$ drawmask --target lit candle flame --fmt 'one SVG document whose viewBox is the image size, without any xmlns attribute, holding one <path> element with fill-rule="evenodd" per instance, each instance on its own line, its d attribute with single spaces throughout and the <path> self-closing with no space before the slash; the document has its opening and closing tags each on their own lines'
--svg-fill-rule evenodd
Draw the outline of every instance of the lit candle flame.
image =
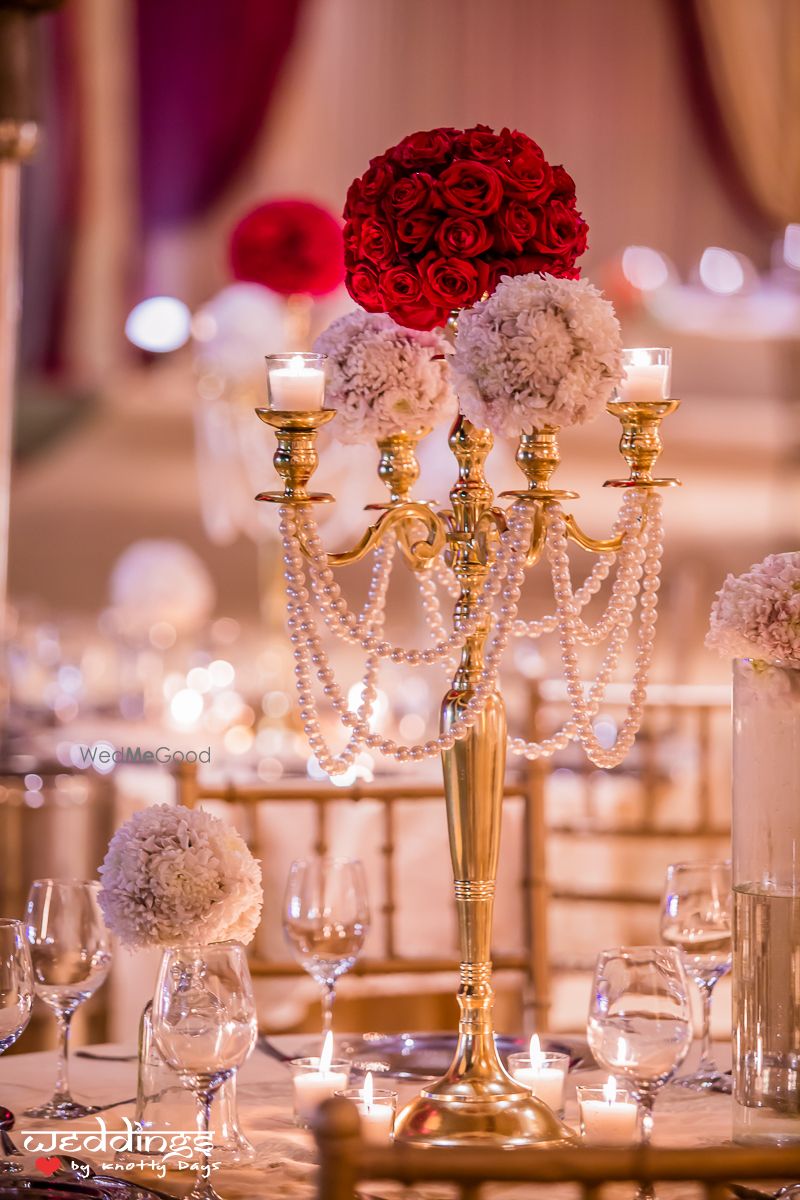
<svg viewBox="0 0 800 1200">
<path fill-rule="evenodd" d="M 614 1076 L 609 1076 L 607 1082 L 604 1084 L 602 1089 L 604 1098 L 609 1105 L 613 1104 L 616 1098 L 617 1090 L 616 1080 Z"/>
<path fill-rule="evenodd" d="M 321 1076 L 325 1079 L 330 1071 L 333 1055 L 333 1032 L 329 1030 L 325 1036 L 321 1053 L 319 1060 L 319 1071 Z"/>
<path fill-rule="evenodd" d="M 289 364 L 289 370 L 291 374 L 302 374 L 306 367 L 305 361 L 301 355 L 295 355 L 291 357 Z"/>
<path fill-rule="evenodd" d="M 366 1075 L 362 1091 L 362 1097 L 364 1108 L 366 1113 L 370 1113 L 373 1103 L 374 1092 L 372 1071 L 368 1071 Z"/>
<path fill-rule="evenodd" d="M 540 1070 L 543 1064 L 543 1054 L 541 1050 L 539 1035 L 533 1034 L 530 1041 L 530 1050 L 529 1050 L 531 1066 L 534 1070 Z"/>
</svg>

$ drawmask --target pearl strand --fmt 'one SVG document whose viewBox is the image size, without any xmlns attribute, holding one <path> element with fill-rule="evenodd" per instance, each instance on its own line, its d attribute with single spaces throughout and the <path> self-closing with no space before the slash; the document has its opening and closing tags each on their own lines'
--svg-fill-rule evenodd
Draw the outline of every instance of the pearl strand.
<svg viewBox="0 0 800 1200">
<path fill-rule="evenodd" d="M 579 610 L 583 609 L 599 591 L 617 557 L 624 563 L 632 541 L 639 537 L 641 518 L 641 498 L 634 493 L 628 493 L 624 498 L 619 514 L 613 526 L 612 537 L 621 533 L 625 535 L 621 550 L 601 554 L 584 583 L 575 591 L 573 599 Z M 529 621 L 517 620 L 514 629 L 514 636 L 536 639 L 555 630 L 558 624 L 558 611 L 541 618 Z M 581 622 L 581 642 L 587 645 L 596 644 L 607 636 L 611 623 L 611 604 L 595 626 L 590 627 Z M 611 603 L 617 599 L 612 587 Z"/>
<path fill-rule="evenodd" d="M 306 513 L 304 534 L 312 571 L 316 576 L 316 581 L 312 578 L 312 585 L 324 622 L 333 633 L 352 644 L 358 645 L 364 650 L 396 663 L 406 663 L 410 665 L 433 664 L 445 660 L 462 651 L 466 642 L 487 619 L 495 597 L 500 590 L 511 564 L 511 554 L 519 555 L 524 553 L 522 548 L 513 549 L 509 540 L 505 538 L 501 540 L 493 563 L 493 569 L 485 580 L 472 616 L 464 625 L 427 649 L 407 649 L 393 645 L 370 632 L 361 633 L 358 616 L 349 610 L 320 541 L 313 519 Z"/>
</svg>

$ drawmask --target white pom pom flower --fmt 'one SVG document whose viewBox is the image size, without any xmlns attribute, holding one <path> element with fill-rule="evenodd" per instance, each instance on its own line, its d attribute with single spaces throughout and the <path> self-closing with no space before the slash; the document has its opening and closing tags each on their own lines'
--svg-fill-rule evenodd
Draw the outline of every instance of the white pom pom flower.
<svg viewBox="0 0 800 1200">
<path fill-rule="evenodd" d="M 347 443 L 368 443 L 401 432 L 411 433 L 437 424 L 455 408 L 455 398 L 451 388 L 448 365 L 443 356 L 452 350 L 443 336 L 435 331 L 418 331 L 399 326 L 385 314 L 371 314 L 358 310 L 338 318 L 316 340 L 314 350 L 327 355 L 326 372 L 327 376 L 326 405 L 335 409 L 339 415 L 332 430 L 339 441 Z"/>
<path fill-rule="evenodd" d="M 472 422 L 504 437 L 516 437 L 531 430 L 580 424 L 600 414 L 623 376 L 621 332 L 612 304 L 589 282 L 529 274 L 502 278 L 492 296 L 460 314 L 452 367 L 462 413 Z"/>
<path fill-rule="evenodd" d="M 728 575 L 713 604 L 709 631 L 705 645 L 728 657 L 745 657 L 792 667 L 800 667 L 800 551 L 768 556 L 740 576 Z"/>
<path fill-rule="evenodd" d="M 100 873 L 102 884 L 99 900 L 107 926 L 128 948 L 167 947 L 189 943 L 202 945 L 231 940 L 251 942 L 259 923 L 263 897 L 260 866 L 235 828 L 204 811 L 159 804 L 137 813 L 112 836 Z"/>
</svg>

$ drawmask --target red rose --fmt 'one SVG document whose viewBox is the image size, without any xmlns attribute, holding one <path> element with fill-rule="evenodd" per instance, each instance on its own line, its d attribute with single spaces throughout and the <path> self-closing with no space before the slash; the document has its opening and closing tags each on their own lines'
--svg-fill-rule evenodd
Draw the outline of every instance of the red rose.
<svg viewBox="0 0 800 1200">
<path fill-rule="evenodd" d="M 492 245 L 493 237 L 482 221 L 478 218 L 463 216 L 453 216 L 445 219 L 438 228 L 436 234 L 436 243 L 444 256 L 464 257 L 469 258 L 482 254 Z"/>
<path fill-rule="evenodd" d="M 441 196 L 446 205 L 473 216 L 488 216 L 499 208 L 503 198 L 503 186 L 500 178 L 495 169 L 481 163 L 457 160 L 445 169 L 439 178 Z"/>
<path fill-rule="evenodd" d="M 489 270 L 485 262 L 438 257 L 431 253 L 420 264 L 423 292 L 433 305 L 451 310 L 470 306 L 481 297 L 489 277 Z"/>
<path fill-rule="evenodd" d="M 438 128 L 428 131 L 423 131 L 407 136 L 389 152 L 393 161 L 406 169 L 412 170 L 448 160 L 451 155 L 453 143 L 453 136 L 457 131 L 451 128 Z"/>
<path fill-rule="evenodd" d="M 493 293 L 497 286 L 503 276 L 515 274 L 514 265 L 514 260 L 507 258 L 500 258 L 489 261 L 489 276 L 486 289 L 490 294 Z"/>
<path fill-rule="evenodd" d="M 552 168 L 553 180 L 553 185 L 552 198 L 574 203 L 576 194 L 575 184 L 572 178 L 562 165 L 557 165 Z"/>
<path fill-rule="evenodd" d="M 490 127 L 478 124 L 458 135 L 453 143 L 453 152 L 458 157 L 494 164 L 511 154 L 512 146 L 508 130 L 504 129 L 500 134 L 495 133 Z"/>
<path fill-rule="evenodd" d="M 414 269 L 406 266 L 395 266 L 384 272 L 380 278 L 380 290 L 388 309 L 403 305 L 407 306 L 418 300 L 421 294 L 421 282 L 418 274 Z"/>
<path fill-rule="evenodd" d="M 339 221 L 328 211 L 311 202 L 296 200 L 277 200 L 261 205 L 246 215 L 233 230 L 230 241 L 230 258 L 234 277 L 239 280 L 258 283 L 282 295 L 300 294 L 323 295 L 338 287 L 344 276 L 343 236 Z"/>
<path fill-rule="evenodd" d="M 396 250 L 395 241 L 391 230 L 388 225 L 373 218 L 366 218 L 360 226 L 359 247 L 361 255 L 377 266 L 383 268 L 388 266 L 394 259 Z"/>
<path fill-rule="evenodd" d="M 511 201 L 502 208 L 497 217 L 497 242 L 498 248 L 506 252 L 521 253 L 526 243 L 534 236 L 537 226 L 536 218 L 529 208 L 517 201 Z"/>
<path fill-rule="evenodd" d="M 429 330 L 445 324 L 449 317 L 452 310 L 447 307 L 437 306 L 429 302 L 426 297 L 422 296 L 417 300 L 408 304 L 397 305 L 389 310 L 389 315 L 399 324 L 411 328 L 421 330 Z"/>
<path fill-rule="evenodd" d="M 512 155 L 517 152 L 525 152 L 530 151 L 539 156 L 544 157 L 542 149 L 529 135 L 517 130 L 511 130 L 504 128 L 501 135 L 507 139 L 511 147 L 510 154 Z"/>
<path fill-rule="evenodd" d="M 396 231 L 398 240 L 406 244 L 410 252 L 420 254 L 427 246 L 438 223 L 436 216 L 424 212 L 415 212 L 402 218 L 398 222 Z"/>
<path fill-rule="evenodd" d="M 540 202 L 551 193 L 553 180 L 551 168 L 539 149 L 535 144 L 515 153 L 508 162 L 499 168 L 502 174 L 509 195 L 521 198 L 529 203 Z"/>
<path fill-rule="evenodd" d="M 373 210 L 378 199 L 390 189 L 395 178 L 393 169 L 385 155 L 372 159 L 368 169 L 363 176 L 353 181 L 348 190 L 344 211 L 345 219 L 355 214 L 367 215 Z"/>
<path fill-rule="evenodd" d="M 576 259 L 586 250 L 588 227 L 579 213 L 559 200 L 554 200 L 542 210 L 536 233 L 529 243 L 530 249 L 548 258 L 552 264 L 545 269 L 556 275 L 563 274 L 557 268 L 562 267 L 566 270 L 573 268 Z"/>
<path fill-rule="evenodd" d="M 427 209 L 434 198 L 435 186 L 435 180 L 428 174 L 416 171 L 414 174 L 397 179 L 392 186 L 387 197 L 388 208 L 397 217 L 401 217 L 416 209 Z"/>
<path fill-rule="evenodd" d="M 378 284 L 378 278 L 376 272 L 367 265 L 358 265 L 349 274 L 346 281 L 348 290 L 353 299 L 367 311 L 372 312 L 384 312 L 383 302 Z"/>
</svg>

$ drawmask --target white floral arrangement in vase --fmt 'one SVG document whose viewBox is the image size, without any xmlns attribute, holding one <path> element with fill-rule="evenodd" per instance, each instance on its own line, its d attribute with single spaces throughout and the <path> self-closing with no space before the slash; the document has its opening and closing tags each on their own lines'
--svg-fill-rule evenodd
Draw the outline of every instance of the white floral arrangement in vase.
<svg viewBox="0 0 800 1200">
<path fill-rule="evenodd" d="M 326 405 L 336 410 L 339 415 L 334 432 L 339 441 L 346 443 L 370 443 L 397 433 L 414 433 L 437 424 L 456 408 L 446 357 L 452 349 L 443 335 L 436 331 L 418 331 L 399 326 L 388 315 L 367 313 L 359 310 L 347 314 L 334 321 L 315 341 L 313 350 L 326 355 Z"/>
<path fill-rule="evenodd" d="M 202 810 L 163 804 L 139 811 L 114 833 L 99 873 L 102 881 L 99 899 L 107 927 L 130 949 L 198 944 L 202 945 L 231 940 L 249 944 L 259 924 L 263 899 L 260 866 L 239 833 L 229 824 Z"/>
<path fill-rule="evenodd" d="M 508 438 L 547 427 L 569 427 L 594 418 L 603 410 L 623 376 L 621 330 L 612 305 L 589 281 L 528 274 L 502 278 L 491 296 L 459 314 L 452 368 L 462 413 L 475 424 Z"/>
<path fill-rule="evenodd" d="M 772 664 L 800 668 L 800 551 L 769 555 L 740 576 L 728 575 L 713 604 L 706 645 L 728 657 L 741 657 Z"/>
</svg>

